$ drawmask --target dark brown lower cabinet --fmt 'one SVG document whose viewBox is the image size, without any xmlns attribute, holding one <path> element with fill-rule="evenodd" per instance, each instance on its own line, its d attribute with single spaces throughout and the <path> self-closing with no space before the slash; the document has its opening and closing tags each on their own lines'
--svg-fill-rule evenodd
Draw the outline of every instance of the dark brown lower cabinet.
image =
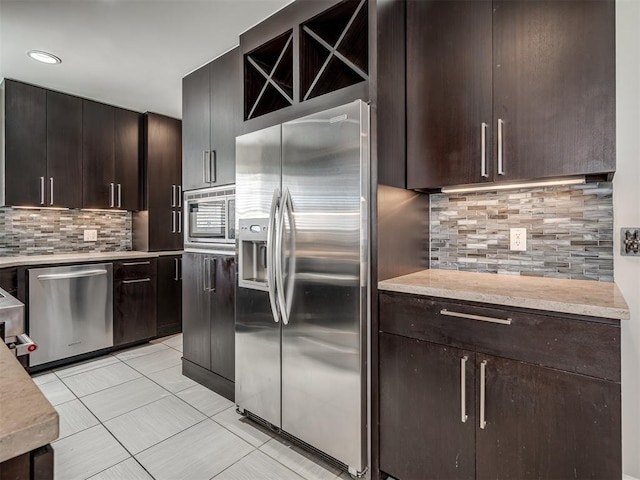
<svg viewBox="0 0 640 480">
<path fill-rule="evenodd" d="M 175 256 L 162 256 L 157 259 L 157 336 L 162 336 L 171 335 L 182 331 L 182 255 Z"/>
<path fill-rule="evenodd" d="M 465 422 L 461 422 L 461 390 L 460 385 L 461 359 L 470 355 L 461 350 L 405 337 L 381 333 L 380 340 L 380 464 L 383 470 L 399 479 L 423 479 L 427 473 L 431 479 L 473 479 L 475 474 L 474 436 L 475 420 L 473 388 L 469 389 L 466 396 L 466 410 L 468 417 Z M 470 362 L 464 365 L 469 385 L 473 386 L 473 369 Z"/>
<path fill-rule="evenodd" d="M 5 289 L 10 295 L 17 296 L 17 267 L 9 267 L 7 268 L 0 269 L 0 288 Z"/>
<path fill-rule="evenodd" d="M 621 438 L 621 404 L 619 322 L 613 320 L 577 318 L 560 314 L 545 315 L 466 303 L 406 295 L 380 294 L 379 397 L 380 470 L 400 480 L 457 479 L 612 479 L 622 477 Z M 594 367 L 588 363 L 597 342 L 600 350 L 596 354 L 613 360 Z M 541 341 L 554 327 L 557 331 L 555 344 Z M 537 359 L 526 346 L 538 340 L 540 354 Z M 532 324 L 536 327 L 520 340 L 515 336 L 528 330 Z M 598 334 L 590 336 L 589 328 Z"/>
<path fill-rule="evenodd" d="M 511 478 L 516 479 L 570 478 L 613 479 L 622 478 L 620 447 L 621 439 L 620 384 L 613 382 L 502 358 L 476 354 L 476 371 L 480 371 L 483 361 L 485 372 L 485 427 L 476 429 L 476 478 L 483 479 Z M 480 395 L 480 385 L 476 393 Z"/>
<path fill-rule="evenodd" d="M 31 451 L 0 463 L 0 480 L 53 480 L 54 476 L 54 454 L 52 446 L 48 444 Z"/>
<path fill-rule="evenodd" d="M 187 376 L 228 398 L 234 400 L 235 362 L 235 287 L 236 263 L 234 255 L 212 255 L 196 253 L 184 253 L 183 258 L 183 373 Z"/>
<path fill-rule="evenodd" d="M 114 307 L 113 322 L 114 346 L 123 345 L 156 337 L 156 259 L 144 259 L 142 260 L 132 260 L 114 262 Z"/>
</svg>

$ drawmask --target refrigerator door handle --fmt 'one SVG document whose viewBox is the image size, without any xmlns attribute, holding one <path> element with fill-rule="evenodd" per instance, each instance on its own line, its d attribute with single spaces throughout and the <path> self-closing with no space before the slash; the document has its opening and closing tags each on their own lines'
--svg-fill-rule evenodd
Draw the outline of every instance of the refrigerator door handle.
<svg viewBox="0 0 640 480">
<path fill-rule="evenodd" d="M 279 258 L 276 264 L 277 288 L 277 295 L 282 317 L 283 324 L 287 325 L 289 321 L 289 315 L 291 310 L 295 269 L 295 252 L 293 251 L 295 242 L 294 234 L 295 230 L 295 226 L 293 222 L 293 211 L 290 190 L 287 188 L 284 192 L 281 203 L 276 240 L 276 254 Z M 291 246 L 292 250 L 290 258 L 287 286 L 285 291 L 284 272 L 285 257 L 283 249 L 283 237 L 285 229 L 285 213 L 289 221 L 292 234 L 292 239 Z"/>
<path fill-rule="evenodd" d="M 268 273 L 267 283 L 269 295 L 269 300 L 275 323 L 279 322 L 280 317 L 276 300 L 276 287 L 275 256 L 275 236 L 277 228 L 277 224 L 279 209 L 280 191 L 277 187 L 274 191 L 271 204 L 267 237 L 267 275 Z"/>
</svg>

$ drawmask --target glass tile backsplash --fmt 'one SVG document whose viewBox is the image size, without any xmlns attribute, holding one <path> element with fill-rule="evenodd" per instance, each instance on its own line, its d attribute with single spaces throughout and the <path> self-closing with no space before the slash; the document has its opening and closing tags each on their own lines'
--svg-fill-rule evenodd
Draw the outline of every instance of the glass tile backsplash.
<svg viewBox="0 0 640 480">
<path fill-rule="evenodd" d="M 131 250 L 132 239 L 131 226 L 131 213 L 126 211 L 99 211 L 7 208 L 0 208 L 0 256 L 33 255 L 72 253 L 85 253 L 126 251 Z M 84 229 L 97 229 L 97 241 L 93 242 L 84 241 Z"/>
<path fill-rule="evenodd" d="M 590 183 L 585 185 L 548 187 L 498 192 L 443 194 L 431 194 L 430 253 L 430 267 L 440 269 L 603 281 L 613 282 L 613 207 L 611 183 Z M 527 228 L 527 251 L 519 252 L 509 250 L 509 232 L 514 227 Z"/>
</svg>

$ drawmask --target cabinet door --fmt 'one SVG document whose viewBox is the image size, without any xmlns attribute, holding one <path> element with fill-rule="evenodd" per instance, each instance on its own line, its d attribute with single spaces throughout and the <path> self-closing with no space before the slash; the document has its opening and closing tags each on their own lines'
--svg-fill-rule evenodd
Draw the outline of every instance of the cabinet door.
<svg viewBox="0 0 640 480">
<path fill-rule="evenodd" d="M 238 134 L 242 120 L 241 85 L 241 62 L 238 47 L 215 60 L 210 65 L 211 89 L 210 93 L 211 125 L 211 184 L 222 185 L 235 183 L 235 139 Z"/>
<path fill-rule="evenodd" d="M 209 281 L 207 277 L 210 257 L 202 254 L 184 253 L 183 259 L 183 357 L 189 361 L 209 370 L 211 369 L 211 296 L 207 289 Z"/>
<path fill-rule="evenodd" d="M 178 233 L 178 219 L 179 215 L 176 210 L 169 208 L 153 208 L 148 211 L 149 247 L 149 251 L 170 251 L 176 249 L 177 238 L 182 234 Z"/>
<path fill-rule="evenodd" d="M 115 112 L 115 142 L 114 149 L 116 193 L 116 206 L 125 210 L 134 211 L 140 209 L 139 173 L 140 169 L 140 114 L 135 112 L 117 108 Z"/>
<path fill-rule="evenodd" d="M 394 477 L 405 480 L 448 479 L 473 479 L 475 474 L 474 431 L 475 427 L 474 382 L 473 354 L 457 349 L 390 334 L 380 333 L 380 423 L 380 469 Z M 465 422 L 462 418 L 463 412 L 462 397 L 465 393 Z M 462 375 L 463 370 L 466 375 L 462 384 Z"/>
<path fill-rule="evenodd" d="M 183 97 L 182 112 L 183 130 L 182 141 L 183 163 L 183 185 L 185 190 L 203 187 L 209 184 L 205 183 L 204 172 L 205 152 L 210 151 L 210 69 L 207 65 L 183 78 L 182 93 Z"/>
<path fill-rule="evenodd" d="M 83 170 L 83 208 L 109 208 L 115 205 L 115 179 L 114 156 L 114 135 L 115 107 L 83 99 Z"/>
<path fill-rule="evenodd" d="M 407 188 L 430 188 L 468 183 L 475 183 L 491 179 L 490 155 L 492 150 L 492 2 L 487 1 L 408 0 L 407 5 L 406 82 L 407 94 Z M 485 171 L 487 176 L 483 178 L 482 163 L 483 151 L 485 156 Z"/>
<path fill-rule="evenodd" d="M 5 134 L 5 179 L 6 193 L 5 204 L 15 206 L 39 206 L 44 204 L 44 196 L 41 191 L 42 183 L 46 178 L 46 90 L 10 80 L 5 80 L 5 118 L 4 122 Z"/>
<path fill-rule="evenodd" d="M 164 336 L 182 332 L 182 301 L 181 256 L 164 256 L 157 259 L 157 336 Z"/>
<path fill-rule="evenodd" d="M 486 355 L 476 355 L 476 369 L 486 360 L 486 427 L 476 429 L 476 469 L 478 479 L 514 478 L 523 479 L 552 478 L 591 478 L 606 479 L 621 478 L 621 407 L 620 384 L 594 378 Z M 482 378 L 478 375 L 478 385 Z"/>
<path fill-rule="evenodd" d="M 235 290 L 236 264 L 234 256 L 218 256 L 211 259 L 210 271 L 212 275 L 211 283 L 212 293 L 211 332 L 211 370 L 231 381 L 235 381 Z"/>
<path fill-rule="evenodd" d="M 554 1 L 550 0 L 523 1 L 501 0 L 494 2 L 494 121 L 503 120 L 504 175 L 499 175 L 500 179 L 516 179 L 610 172 L 615 170 L 615 23 L 614 2 L 605 0 Z"/>
<path fill-rule="evenodd" d="M 149 277 L 116 281 L 114 288 L 114 323 L 113 328 L 115 346 L 155 337 L 156 333 L 156 277 Z"/>
<path fill-rule="evenodd" d="M 148 113 L 145 116 L 145 128 L 146 132 L 145 147 L 145 160 L 147 179 L 147 200 L 149 209 L 160 208 L 173 208 L 177 206 L 177 180 L 179 176 L 177 171 L 178 161 L 176 157 L 178 146 L 180 142 L 180 120 L 156 114 Z"/>
</svg>

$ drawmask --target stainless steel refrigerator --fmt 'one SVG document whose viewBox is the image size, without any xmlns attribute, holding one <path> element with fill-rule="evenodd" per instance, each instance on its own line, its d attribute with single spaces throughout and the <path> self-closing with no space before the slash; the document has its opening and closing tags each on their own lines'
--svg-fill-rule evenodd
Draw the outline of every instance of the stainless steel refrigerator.
<svg viewBox="0 0 640 480">
<path fill-rule="evenodd" d="M 369 106 L 361 100 L 355 102 L 239 137 L 236 141 L 236 208 L 238 223 L 238 285 L 236 301 L 236 368 L 235 399 L 240 410 L 263 420 L 341 463 L 353 474 L 365 473 L 368 463 L 367 341 L 369 320 L 369 241 L 370 237 Z"/>
</svg>

